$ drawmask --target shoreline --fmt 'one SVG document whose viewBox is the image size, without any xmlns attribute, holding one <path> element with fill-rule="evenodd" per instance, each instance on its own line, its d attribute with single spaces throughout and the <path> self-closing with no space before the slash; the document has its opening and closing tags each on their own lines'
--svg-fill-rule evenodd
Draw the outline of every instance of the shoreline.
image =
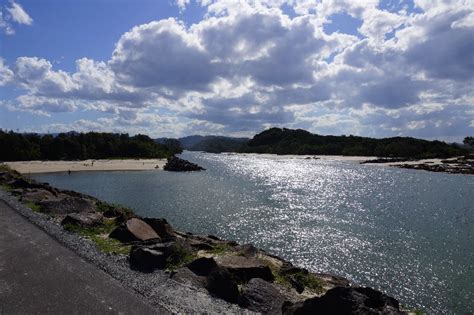
<svg viewBox="0 0 474 315">
<path fill-rule="evenodd" d="M 270 254 L 249 244 L 241 244 L 209 235 L 197 235 L 174 230 L 165 219 L 143 218 L 134 214 L 132 210 L 108 204 L 91 196 L 71 191 L 61 190 L 48 185 L 26 180 L 16 172 L 2 171 L 0 181 L 6 191 L 0 191 L 0 198 L 66 246 L 72 249 L 89 261 L 144 297 L 153 305 L 161 307 L 173 313 L 187 313 L 202 310 L 211 313 L 283 313 L 288 314 L 326 310 L 340 310 L 342 303 L 354 310 L 367 310 L 367 305 L 376 305 L 372 310 L 397 314 L 405 314 L 409 312 L 400 308 L 399 301 L 370 287 L 361 287 L 341 277 L 323 273 L 314 273 L 298 267 L 279 257 Z M 355 295 L 358 299 L 347 301 L 343 298 L 347 295 Z"/>
<path fill-rule="evenodd" d="M 96 159 L 98 160 L 88 159 L 90 160 L 66 161 L 43 161 L 39 160 L 33 161 L 19 161 L 3 162 L 12 169 L 17 171 L 22 174 L 50 173 L 65 172 L 69 171 L 74 172 L 101 171 L 127 171 L 162 170 L 166 163 L 166 159 Z"/>
</svg>

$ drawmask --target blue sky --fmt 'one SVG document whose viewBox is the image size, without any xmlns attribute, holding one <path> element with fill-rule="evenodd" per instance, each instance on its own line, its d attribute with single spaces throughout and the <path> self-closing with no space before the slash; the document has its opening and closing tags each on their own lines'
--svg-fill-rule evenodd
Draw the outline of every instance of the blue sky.
<svg viewBox="0 0 474 315">
<path fill-rule="evenodd" d="M 306 129 L 319 134 L 351 134 L 376 137 L 405 136 L 458 141 L 474 133 L 474 5 L 472 1 L 423 0 L 407 1 L 357 1 L 261 0 L 243 1 L 205 0 L 137 0 L 60 0 L 0 0 L 0 128 L 34 132 L 85 131 L 103 131 L 137 133 L 170 137 L 194 134 L 211 134 L 250 136 L 272 126 Z"/>
</svg>

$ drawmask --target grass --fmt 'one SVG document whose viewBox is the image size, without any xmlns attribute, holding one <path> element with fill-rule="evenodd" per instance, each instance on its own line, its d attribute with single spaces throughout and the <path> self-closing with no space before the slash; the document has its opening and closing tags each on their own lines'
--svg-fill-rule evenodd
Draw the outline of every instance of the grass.
<svg viewBox="0 0 474 315">
<path fill-rule="evenodd" d="M 125 206 L 118 204 L 112 203 L 108 203 L 103 201 L 99 201 L 96 203 L 97 211 L 102 213 L 107 211 L 110 210 L 118 209 L 122 212 L 127 215 L 129 215 L 133 214 L 133 210 Z"/>
<path fill-rule="evenodd" d="M 0 189 L 1 189 L 7 192 L 12 192 L 14 188 L 10 185 L 6 184 L 2 184 L 0 185 Z"/>
<path fill-rule="evenodd" d="M 105 253 L 118 254 L 122 254 L 127 255 L 130 251 L 131 245 L 124 245 L 119 241 L 108 237 L 108 234 L 116 227 L 115 220 L 107 220 L 101 225 L 93 227 L 83 227 L 76 225 L 72 224 L 68 224 L 64 225 L 64 229 L 71 232 L 76 233 L 94 242 L 99 250 Z"/>
<path fill-rule="evenodd" d="M 287 287 L 292 287 L 291 281 L 294 281 L 302 285 L 306 289 L 318 294 L 322 293 L 324 290 L 323 285 L 323 281 L 314 275 L 308 272 L 308 273 L 301 271 L 289 274 L 283 274 L 280 270 L 276 270 L 272 269 L 275 278 L 275 282 L 276 282 Z"/>
<path fill-rule="evenodd" d="M 166 263 L 166 269 L 172 271 L 182 267 L 188 264 L 197 258 L 197 255 L 193 252 L 189 250 L 182 245 L 178 243 L 177 243 L 173 246 L 176 246 L 172 254 L 167 258 Z"/>
<path fill-rule="evenodd" d="M 212 250 L 206 251 L 209 253 L 217 256 L 220 255 L 224 254 L 230 251 L 232 247 L 228 244 L 216 244 L 218 245 L 214 245 Z"/>
<path fill-rule="evenodd" d="M 42 207 L 39 205 L 33 202 L 26 202 L 25 205 L 30 208 L 33 212 L 40 213 L 42 212 Z"/>
</svg>

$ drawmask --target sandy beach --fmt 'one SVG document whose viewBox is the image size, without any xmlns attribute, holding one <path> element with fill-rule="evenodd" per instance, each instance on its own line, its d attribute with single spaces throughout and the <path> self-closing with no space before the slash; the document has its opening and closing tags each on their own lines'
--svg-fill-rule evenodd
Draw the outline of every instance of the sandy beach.
<svg viewBox="0 0 474 315">
<path fill-rule="evenodd" d="M 166 159 L 115 159 L 111 160 L 93 160 L 71 161 L 27 161 L 5 162 L 9 167 L 23 174 L 43 173 L 60 172 L 67 172 L 70 170 L 71 172 L 86 171 L 126 171 L 149 170 L 162 170 L 166 162 Z"/>
</svg>

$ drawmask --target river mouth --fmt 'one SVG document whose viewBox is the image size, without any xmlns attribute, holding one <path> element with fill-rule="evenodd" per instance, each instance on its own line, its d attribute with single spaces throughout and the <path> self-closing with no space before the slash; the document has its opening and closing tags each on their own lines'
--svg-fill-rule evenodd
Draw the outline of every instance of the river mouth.
<svg viewBox="0 0 474 315">
<path fill-rule="evenodd" d="M 474 202 L 474 180 L 472 176 L 443 174 L 368 165 L 347 161 L 305 159 L 301 157 L 269 156 L 184 152 L 183 157 L 204 167 L 208 171 L 192 173 L 175 173 L 159 171 L 119 172 L 105 172 L 38 174 L 33 177 L 58 187 L 70 189 L 89 194 L 105 200 L 131 206 L 139 216 L 166 217 L 177 229 L 196 233 L 213 234 L 242 243 L 251 243 L 312 271 L 339 274 L 361 285 L 371 286 L 397 298 L 404 304 L 433 313 L 461 313 L 473 311 L 473 245 L 474 215 L 472 209 Z"/>
</svg>

